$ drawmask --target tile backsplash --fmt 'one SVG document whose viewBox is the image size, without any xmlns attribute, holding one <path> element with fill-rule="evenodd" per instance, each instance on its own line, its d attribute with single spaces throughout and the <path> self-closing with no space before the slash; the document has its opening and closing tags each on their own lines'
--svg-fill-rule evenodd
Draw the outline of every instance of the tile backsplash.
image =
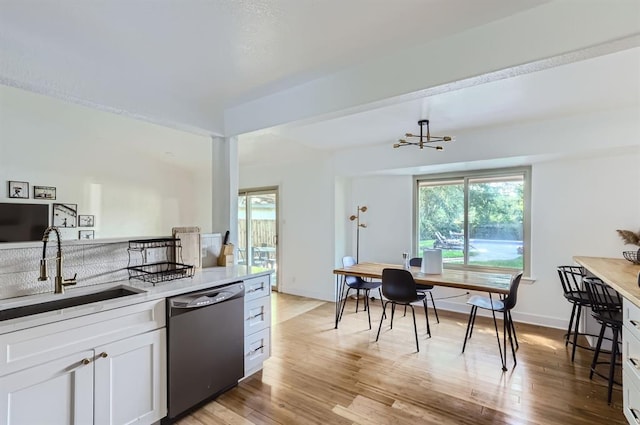
<svg viewBox="0 0 640 425">
<path fill-rule="evenodd" d="M 96 243 L 68 244 L 63 244 L 63 277 L 69 279 L 77 272 L 77 286 L 87 286 L 123 280 L 128 280 L 128 241 L 106 243 L 97 241 Z M 55 241 L 47 246 L 48 270 L 49 279 L 45 281 L 39 281 L 39 264 L 42 254 L 42 246 L 7 249 L 0 249 L 0 300 L 15 297 L 51 292 L 54 286 L 56 245 Z"/>
</svg>

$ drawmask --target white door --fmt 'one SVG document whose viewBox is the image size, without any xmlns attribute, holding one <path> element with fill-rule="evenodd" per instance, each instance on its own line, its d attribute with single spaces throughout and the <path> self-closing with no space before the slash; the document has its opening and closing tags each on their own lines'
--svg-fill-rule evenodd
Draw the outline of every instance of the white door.
<svg viewBox="0 0 640 425">
<path fill-rule="evenodd" d="M 165 328 L 132 337 L 96 348 L 95 373 L 95 425 L 151 424 L 167 415 L 166 400 L 166 333 Z"/>
<path fill-rule="evenodd" d="M 59 425 L 84 425 L 93 423 L 93 351 L 86 351 L 30 368 L 0 378 L 0 411 L 2 415 L 0 419 L 0 425 L 31 425 L 36 424 Z"/>
</svg>

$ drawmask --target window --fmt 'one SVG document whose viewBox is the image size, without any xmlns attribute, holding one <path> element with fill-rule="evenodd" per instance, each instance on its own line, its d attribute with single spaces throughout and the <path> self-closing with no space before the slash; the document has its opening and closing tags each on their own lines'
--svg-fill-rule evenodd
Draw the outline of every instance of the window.
<svg viewBox="0 0 640 425">
<path fill-rule="evenodd" d="M 416 178 L 416 230 L 417 252 L 421 253 L 424 248 L 439 248 L 443 250 L 443 260 L 446 267 L 494 269 L 523 270 L 527 274 L 529 266 L 528 255 L 529 236 L 530 168 L 519 168 L 423 177 Z"/>
</svg>

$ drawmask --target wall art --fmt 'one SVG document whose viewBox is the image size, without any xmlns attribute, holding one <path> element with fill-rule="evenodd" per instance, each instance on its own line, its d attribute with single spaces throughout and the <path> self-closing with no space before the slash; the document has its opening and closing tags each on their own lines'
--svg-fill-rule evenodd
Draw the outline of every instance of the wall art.
<svg viewBox="0 0 640 425">
<path fill-rule="evenodd" d="M 29 198 L 29 182 L 13 181 L 9 181 L 8 184 L 9 187 L 8 192 L 9 198 Z"/>
<path fill-rule="evenodd" d="M 34 199 L 52 200 L 56 200 L 56 188 L 47 186 L 34 186 Z"/>
<path fill-rule="evenodd" d="M 94 230 L 79 230 L 79 239 L 82 240 L 90 240 L 94 239 L 95 234 Z"/>
<path fill-rule="evenodd" d="M 53 203 L 53 226 L 64 228 L 71 228 L 76 227 L 77 209 L 77 204 L 63 204 Z"/>
<path fill-rule="evenodd" d="M 78 227 L 94 227 L 95 217 L 94 215 L 78 215 Z"/>
</svg>

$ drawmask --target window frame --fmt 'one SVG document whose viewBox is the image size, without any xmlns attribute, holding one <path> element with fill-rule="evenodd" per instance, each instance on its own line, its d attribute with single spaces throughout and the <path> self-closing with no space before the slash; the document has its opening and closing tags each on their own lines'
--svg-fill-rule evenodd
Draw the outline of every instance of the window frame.
<svg viewBox="0 0 640 425">
<path fill-rule="evenodd" d="M 463 181 L 464 201 L 464 218 L 465 234 L 468 234 L 468 222 L 469 196 L 468 192 L 469 180 L 480 178 L 503 177 L 519 175 L 523 178 L 524 209 L 523 214 L 523 270 L 524 276 L 530 276 L 531 264 L 531 166 L 501 168 L 419 175 L 415 175 L 413 179 L 413 203 L 412 245 L 415 253 L 419 252 L 419 240 L 418 233 L 419 225 L 418 203 L 420 182 L 427 182 L 433 183 L 450 181 L 458 179 Z M 477 265 L 444 263 L 443 268 L 494 272 L 513 272 L 520 269 L 481 266 Z M 464 262 L 468 262 L 468 253 L 465 254 Z"/>
</svg>

